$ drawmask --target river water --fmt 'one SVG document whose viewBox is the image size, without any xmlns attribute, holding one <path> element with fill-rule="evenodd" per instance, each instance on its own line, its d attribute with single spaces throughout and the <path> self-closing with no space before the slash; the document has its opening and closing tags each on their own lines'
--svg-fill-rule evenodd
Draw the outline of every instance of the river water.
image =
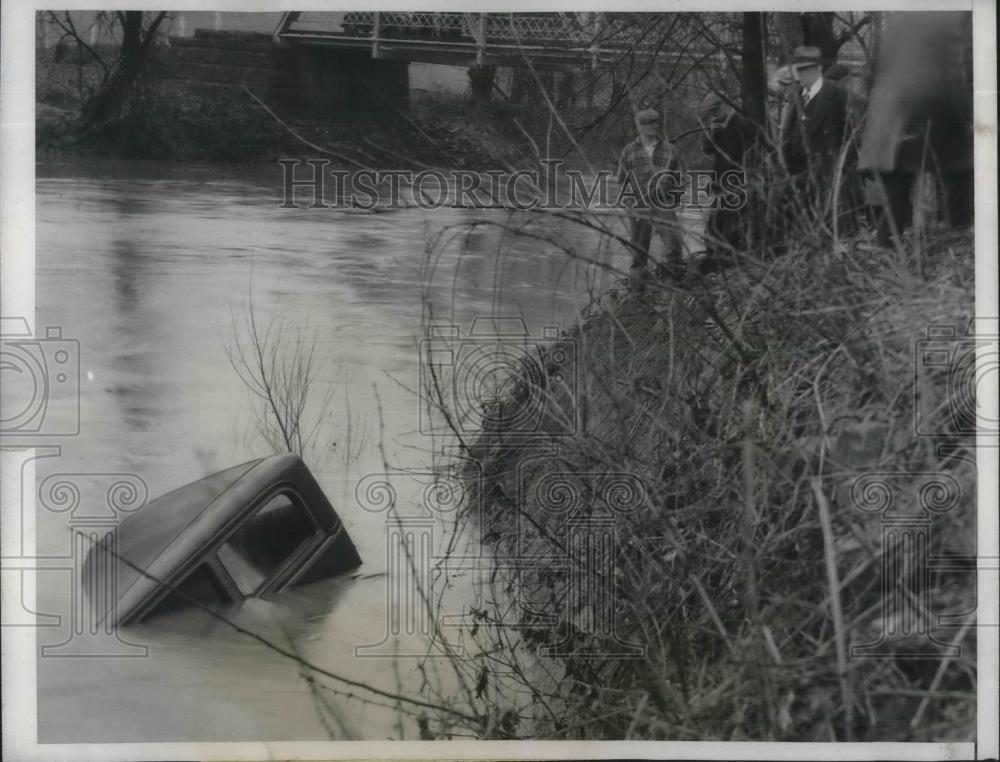
<svg viewBox="0 0 1000 762">
<path fill-rule="evenodd" d="M 245 339 L 249 304 L 261 323 L 281 322 L 286 346 L 302 339 L 316 346 L 317 407 L 309 407 L 319 424 L 305 459 L 349 530 L 365 563 L 355 573 L 283 594 L 270 601 L 251 601 L 230 614 L 236 621 L 329 670 L 385 688 L 420 693 L 420 677 L 415 659 L 356 659 L 355 646 L 380 642 L 387 628 L 386 517 L 359 506 L 354 487 L 369 474 L 427 469 L 439 443 L 421 431 L 419 348 L 426 316 L 467 329 L 476 317 L 521 317 L 533 336 L 548 326 L 569 327 L 593 296 L 613 284 L 614 276 L 531 239 L 502 230 L 507 214 L 496 210 L 418 209 L 368 215 L 346 210 L 279 210 L 276 171 L 258 168 L 101 161 L 39 167 L 36 210 L 36 326 L 62 326 L 62 338 L 79 341 L 80 433 L 59 439 L 34 462 L 39 483 L 50 474 L 70 474 L 83 491 L 122 472 L 144 482 L 150 498 L 223 468 L 273 452 L 256 425 L 259 406 L 231 366 L 230 355 L 238 336 Z M 114 643 L 90 658 L 70 658 L 71 647 L 49 652 L 38 661 L 39 742 L 305 739 L 414 737 L 393 710 L 333 697 L 337 721 L 324 720 L 296 663 L 198 611 L 188 610 L 124 630 L 122 637 L 138 648 Z M 48 626 L 37 629 L 41 646 L 70 642 L 70 594 L 76 573 L 71 560 L 38 575 L 37 607 Z M 37 516 L 37 553 L 59 560 L 73 558 L 68 534 L 75 513 L 41 506 Z M 551 220 L 542 226 L 546 235 L 565 238 L 584 254 L 625 269 L 628 255 L 587 232 Z M 74 416 L 75 389 L 53 389 L 50 416 Z M 400 502 L 416 500 L 421 477 L 400 476 Z"/>
</svg>

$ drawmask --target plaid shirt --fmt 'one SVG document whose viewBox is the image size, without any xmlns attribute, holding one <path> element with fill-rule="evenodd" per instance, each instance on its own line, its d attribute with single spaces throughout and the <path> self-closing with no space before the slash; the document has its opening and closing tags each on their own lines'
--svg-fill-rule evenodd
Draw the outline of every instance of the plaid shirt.
<svg viewBox="0 0 1000 762">
<path fill-rule="evenodd" d="M 641 139 L 637 139 L 627 144 L 620 155 L 617 172 L 617 177 L 620 184 L 625 182 L 626 176 L 632 175 L 640 191 L 643 202 L 649 204 L 648 185 L 649 181 L 654 174 L 662 170 L 680 171 L 681 167 L 675 146 L 667 140 L 661 138 L 657 141 L 651 156 L 642 145 Z"/>
</svg>

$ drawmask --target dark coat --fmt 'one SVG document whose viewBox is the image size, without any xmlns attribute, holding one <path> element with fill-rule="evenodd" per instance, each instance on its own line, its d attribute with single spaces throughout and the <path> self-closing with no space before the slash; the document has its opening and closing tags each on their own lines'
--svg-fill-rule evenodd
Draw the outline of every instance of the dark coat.
<svg viewBox="0 0 1000 762">
<path fill-rule="evenodd" d="M 837 85 L 844 89 L 846 96 L 846 105 L 845 140 L 847 147 L 845 154 L 845 168 L 853 170 L 857 168 L 858 157 L 862 139 L 869 103 L 867 98 L 848 87 Z"/>
<path fill-rule="evenodd" d="M 745 167 L 744 157 L 752 139 L 752 127 L 748 121 L 737 112 L 731 112 L 723 118 L 712 122 L 703 140 L 703 153 L 713 158 L 713 170 L 719 175 L 731 170 L 743 171 Z"/>
<path fill-rule="evenodd" d="M 723 117 L 714 121 L 710 124 L 703 141 L 703 150 L 706 155 L 712 157 L 715 176 L 713 183 L 713 192 L 717 195 L 724 193 L 725 184 L 721 178 L 728 172 L 744 173 L 746 169 L 746 155 L 753 142 L 753 125 L 737 112 L 731 111 Z M 743 215 L 740 209 L 721 208 L 717 203 L 712 205 L 706 220 L 706 249 L 709 256 L 726 255 L 739 248 L 744 239 Z"/>
<path fill-rule="evenodd" d="M 914 173 L 924 169 L 948 172 L 971 170 L 973 166 L 971 51 L 971 12 L 904 12 L 892 14 L 867 116 L 859 161 L 859 169 L 875 172 L 900 171 Z"/>
<path fill-rule="evenodd" d="M 787 168 L 792 175 L 808 171 L 823 176 L 831 174 L 846 134 L 847 112 L 847 94 L 844 89 L 828 81 L 824 80 L 818 93 L 802 107 L 797 99 L 792 101 L 790 120 L 787 132 L 783 136 L 783 151 Z"/>
<path fill-rule="evenodd" d="M 725 173 L 731 171 L 746 172 L 746 158 L 747 152 L 753 144 L 754 128 L 750 121 L 735 110 L 720 119 L 713 120 L 708 129 L 702 142 L 702 149 L 706 156 L 712 157 L 712 169 L 715 173 L 714 188 L 719 191 L 720 180 Z"/>
</svg>

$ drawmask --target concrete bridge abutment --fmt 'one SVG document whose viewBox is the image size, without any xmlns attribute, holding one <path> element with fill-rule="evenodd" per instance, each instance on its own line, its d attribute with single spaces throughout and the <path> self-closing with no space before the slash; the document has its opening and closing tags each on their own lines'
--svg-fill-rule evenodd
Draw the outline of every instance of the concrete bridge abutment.
<svg viewBox="0 0 1000 762">
<path fill-rule="evenodd" d="M 335 120 L 346 120 L 359 116 L 393 113 L 407 109 L 409 98 L 409 66 L 406 61 L 374 59 L 368 51 L 299 46 L 275 43 L 269 34 L 220 32 L 198 29 L 193 37 L 172 37 L 168 48 L 157 51 L 162 73 L 167 77 L 204 86 L 246 86 L 283 111 Z"/>
<path fill-rule="evenodd" d="M 275 98 L 286 108 L 336 120 L 375 114 L 386 114 L 407 110 L 409 102 L 409 64 L 404 61 L 374 59 L 368 51 L 338 50 L 320 47 L 276 46 L 274 53 L 274 78 L 272 89 Z"/>
</svg>

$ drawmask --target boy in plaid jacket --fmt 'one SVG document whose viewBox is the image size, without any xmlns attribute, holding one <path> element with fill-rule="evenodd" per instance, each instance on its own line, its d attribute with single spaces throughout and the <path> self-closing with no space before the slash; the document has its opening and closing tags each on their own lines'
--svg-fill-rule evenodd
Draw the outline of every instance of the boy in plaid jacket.
<svg viewBox="0 0 1000 762">
<path fill-rule="evenodd" d="M 669 203 L 670 192 L 680 194 L 681 167 L 675 146 L 660 135 L 660 117 L 655 109 L 643 109 L 634 116 L 639 137 L 625 146 L 620 156 L 617 175 L 623 193 L 637 196 L 635 205 L 629 210 L 630 240 L 633 257 L 631 268 L 632 283 L 638 287 L 649 277 L 648 269 L 649 251 L 654 228 L 666 245 L 667 261 L 660 266 L 658 274 L 671 278 L 679 278 L 682 274 L 683 263 L 682 250 L 683 246 L 679 218 L 675 207 L 679 205 L 680 196 L 675 194 L 678 204 Z M 664 177 L 663 172 L 669 172 L 671 177 Z"/>
</svg>

